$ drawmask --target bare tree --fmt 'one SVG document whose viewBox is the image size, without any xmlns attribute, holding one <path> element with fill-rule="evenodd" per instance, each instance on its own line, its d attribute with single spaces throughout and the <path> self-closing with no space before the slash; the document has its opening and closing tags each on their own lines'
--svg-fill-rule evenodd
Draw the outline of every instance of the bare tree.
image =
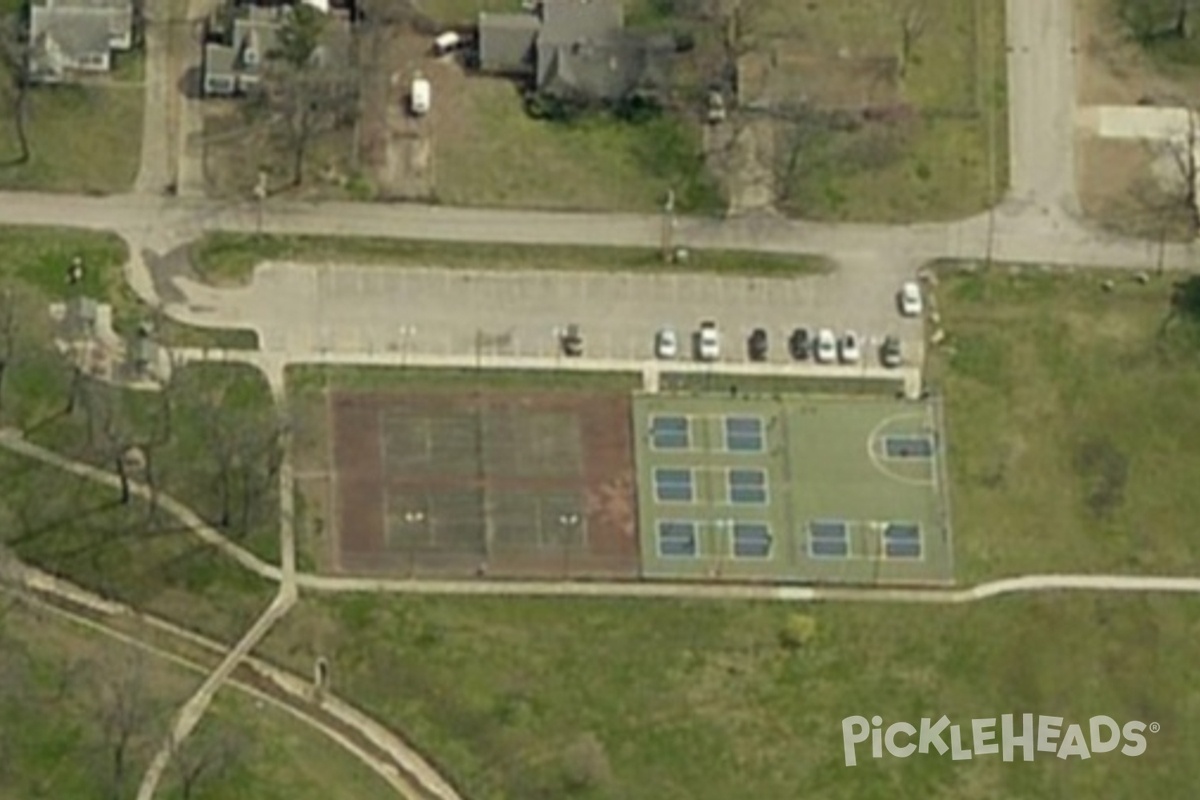
<svg viewBox="0 0 1200 800">
<path fill-rule="evenodd" d="M 163 710 L 148 690 L 145 657 L 140 652 L 116 657 L 110 663 L 93 665 L 94 687 L 98 709 L 101 754 L 105 763 L 104 793 L 113 800 L 122 800 L 125 796 L 130 767 L 139 752 L 153 741 L 163 717 Z"/>
<path fill-rule="evenodd" d="M 218 782 L 238 765 L 249 744 L 239 730 L 224 730 L 218 733 L 208 724 L 203 724 L 183 742 L 174 744 L 170 761 L 170 769 L 180 800 L 189 800 L 203 793 L 204 787 Z"/>
<path fill-rule="evenodd" d="M 1200 179 L 1200 153 L 1196 152 L 1200 144 L 1200 123 L 1197 119 L 1197 112 L 1188 109 L 1186 127 L 1179 135 L 1167 140 L 1159 146 L 1173 167 L 1171 184 L 1168 190 L 1168 203 L 1174 207 L 1177 214 L 1184 215 L 1193 236 L 1200 232 L 1200 199 L 1197 194 L 1197 184 Z"/>
<path fill-rule="evenodd" d="M 297 5 L 280 32 L 278 49 L 269 60 L 263 99 L 269 117 L 282 123 L 282 132 L 291 156 L 291 180 L 294 187 L 304 183 L 306 158 L 313 141 L 323 133 L 352 124 L 358 112 L 358 79 L 352 66 L 330 55 L 331 49 L 325 42 L 325 16 L 308 5 Z"/>
<path fill-rule="evenodd" d="M 726 18 L 725 42 L 727 51 L 734 58 L 759 49 L 763 46 L 764 30 L 763 20 L 766 4 L 761 0 L 733 0 Z"/>
<path fill-rule="evenodd" d="M 4 396 L 5 380 L 8 376 L 9 368 L 17 348 L 17 339 L 19 331 L 18 323 L 17 300 L 11 287 L 5 286 L 0 289 L 0 413 L 4 410 Z"/>
<path fill-rule="evenodd" d="M 29 49 L 25 32 L 16 13 L 0 17 L 0 68 L 5 74 L 4 86 L 9 114 L 12 120 L 18 145 L 18 154 L 5 163 L 15 165 L 27 163 L 32 155 L 27 130 L 28 104 L 30 83 L 29 78 Z"/>
<path fill-rule="evenodd" d="M 921 0 L 916 0 L 903 8 L 899 18 L 901 35 L 897 67 L 897 76 L 902 82 L 907 76 L 908 68 L 912 58 L 913 50 L 924 34 L 926 29 L 928 19 L 925 7 Z"/>
</svg>

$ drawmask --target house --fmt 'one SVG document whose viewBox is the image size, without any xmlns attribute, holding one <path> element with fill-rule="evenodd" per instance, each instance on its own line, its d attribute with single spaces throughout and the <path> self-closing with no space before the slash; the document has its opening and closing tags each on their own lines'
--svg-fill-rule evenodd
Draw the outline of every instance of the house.
<svg viewBox="0 0 1200 800">
<path fill-rule="evenodd" d="M 132 0 L 38 0 L 31 5 L 29 20 L 29 78 L 35 82 L 52 83 L 66 81 L 71 73 L 105 73 L 111 69 L 113 51 L 129 51 L 133 45 L 134 10 Z"/>
<path fill-rule="evenodd" d="M 275 48 L 279 31 L 288 12 L 287 7 L 240 6 L 222 17 L 215 17 L 209 21 L 202 73 L 204 96 L 233 96 L 247 93 L 259 85 L 267 54 Z"/>
<path fill-rule="evenodd" d="M 625 31 L 622 0 L 540 0 L 530 12 L 505 14 L 482 12 L 479 18 L 479 66 L 482 71 L 527 78 L 537 92 L 561 99 L 580 99 L 613 102 L 630 97 L 652 95 L 667 87 L 671 55 L 676 49 L 671 36 L 648 36 Z"/>
<path fill-rule="evenodd" d="M 209 97 L 228 97 L 247 94 L 261 84 L 266 61 L 273 56 L 279 42 L 279 33 L 298 4 L 290 0 L 269 4 L 238 5 L 219 10 L 207 23 L 202 74 L 202 93 Z M 313 54 L 313 64 L 345 63 L 350 57 L 351 39 L 349 27 L 354 18 L 355 6 L 350 0 L 300 0 L 333 20 L 323 29 L 319 46 Z"/>
</svg>

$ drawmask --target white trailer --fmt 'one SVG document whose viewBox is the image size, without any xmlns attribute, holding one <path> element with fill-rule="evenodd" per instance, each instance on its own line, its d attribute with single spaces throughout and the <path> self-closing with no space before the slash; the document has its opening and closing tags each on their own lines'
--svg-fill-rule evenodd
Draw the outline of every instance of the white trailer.
<svg viewBox="0 0 1200 800">
<path fill-rule="evenodd" d="M 413 79 L 409 93 L 410 111 L 414 116 L 423 116 L 429 112 L 431 105 L 431 84 L 425 77 L 418 76 Z"/>
</svg>

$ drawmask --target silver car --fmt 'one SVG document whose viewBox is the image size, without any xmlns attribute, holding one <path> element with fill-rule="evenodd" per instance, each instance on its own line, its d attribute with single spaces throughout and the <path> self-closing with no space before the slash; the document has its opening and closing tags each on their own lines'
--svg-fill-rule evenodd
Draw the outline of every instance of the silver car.
<svg viewBox="0 0 1200 800">
<path fill-rule="evenodd" d="M 838 344 L 839 358 L 843 363 L 851 364 L 860 361 L 861 357 L 860 339 L 857 333 L 853 331 L 846 331 Z"/>
<path fill-rule="evenodd" d="M 655 353 L 658 358 L 666 360 L 678 358 L 678 341 L 676 333 L 674 329 L 668 327 L 664 327 L 657 332 L 655 339 Z"/>
<path fill-rule="evenodd" d="M 821 328 L 816 335 L 813 351 L 815 360 L 820 363 L 833 363 L 837 358 L 837 340 L 832 330 L 825 328 Z"/>
</svg>

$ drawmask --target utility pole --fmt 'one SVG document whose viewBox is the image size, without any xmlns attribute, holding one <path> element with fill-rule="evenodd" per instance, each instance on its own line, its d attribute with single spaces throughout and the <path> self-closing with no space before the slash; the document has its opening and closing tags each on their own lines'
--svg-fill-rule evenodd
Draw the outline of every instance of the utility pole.
<svg viewBox="0 0 1200 800">
<path fill-rule="evenodd" d="M 256 184 L 253 190 L 253 195 L 256 202 L 256 226 L 257 234 L 261 236 L 263 227 L 263 207 L 268 193 L 267 184 L 267 173 L 263 170 L 259 170 Z"/>
<path fill-rule="evenodd" d="M 663 207 L 662 226 L 661 236 L 662 256 L 664 263 L 670 263 L 673 259 L 675 219 L 674 215 L 675 205 L 675 194 L 673 189 L 669 187 Z"/>
</svg>

